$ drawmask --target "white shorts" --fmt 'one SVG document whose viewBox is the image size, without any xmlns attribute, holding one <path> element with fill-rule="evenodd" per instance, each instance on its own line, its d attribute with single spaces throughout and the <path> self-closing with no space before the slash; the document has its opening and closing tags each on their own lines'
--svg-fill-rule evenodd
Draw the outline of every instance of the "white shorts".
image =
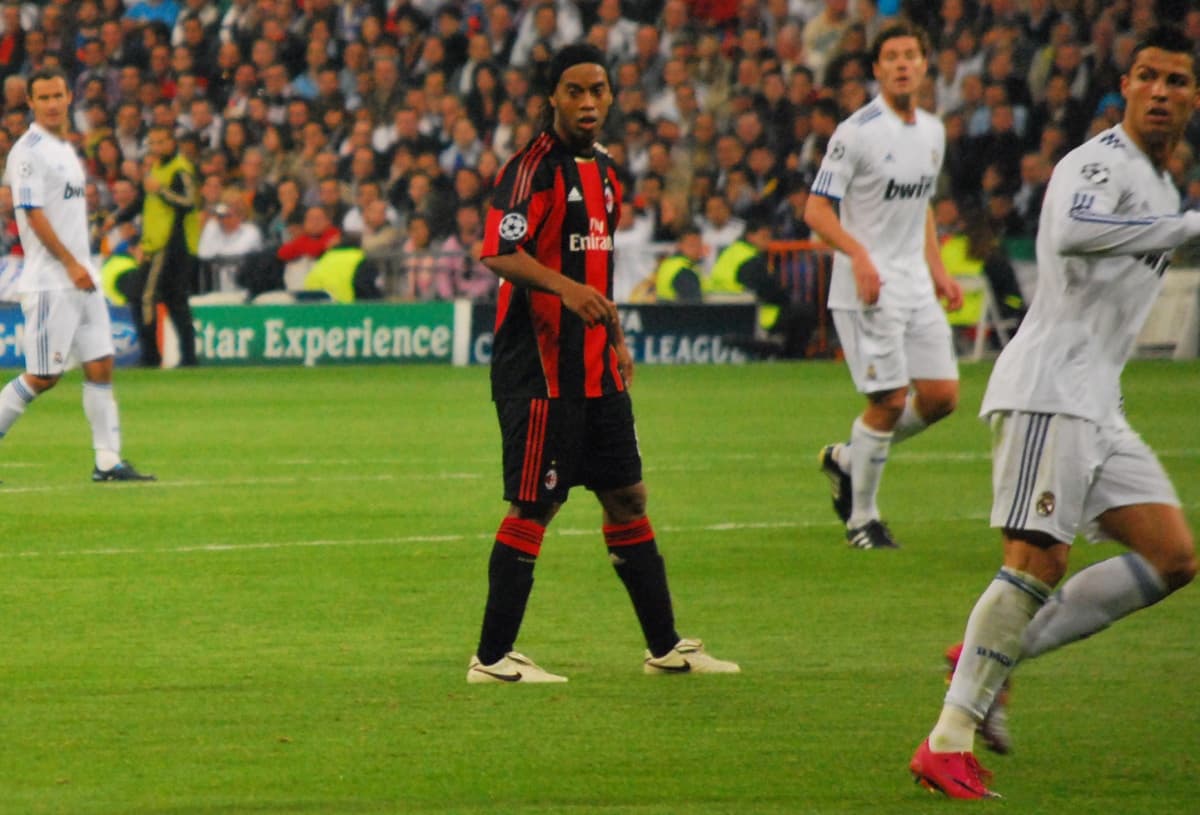
<svg viewBox="0 0 1200 815">
<path fill-rule="evenodd" d="M 958 380 L 958 373 L 952 335 L 944 311 L 936 301 L 931 301 L 923 306 L 912 309 L 879 308 L 861 309 L 832 309 L 833 319 L 853 380 L 858 390 L 864 394 L 907 388 L 913 380 Z"/>
<path fill-rule="evenodd" d="M 1165 504 L 1179 506 L 1179 498 L 1155 454 L 1125 420 L 1103 426 L 1081 418 L 1057 414 L 1000 411 L 990 414 L 993 437 L 993 488 L 992 527 L 1044 533 L 1062 542 L 1070 543 L 1080 533 L 1092 540 L 1104 539 L 1096 521 L 1101 514 L 1113 508 L 1141 504 Z"/>
<path fill-rule="evenodd" d="M 62 374 L 72 354 L 80 361 L 87 362 L 114 355 L 111 325 L 105 298 L 98 290 L 87 292 L 76 289 L 34 292 L 24 295 L 22 302 L 24 321 L 24 349 L 27 373 L 39 376 L 53 376 Z"/>
</svg>

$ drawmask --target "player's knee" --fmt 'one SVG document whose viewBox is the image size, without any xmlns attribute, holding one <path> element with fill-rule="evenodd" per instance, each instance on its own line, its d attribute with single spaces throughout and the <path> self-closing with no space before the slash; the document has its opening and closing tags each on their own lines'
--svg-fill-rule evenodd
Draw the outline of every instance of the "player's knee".
<svg viewBox="0 0 1200 815">
<path fill-rule="evenodd" d="M 548 526 L 562 504 L 555 503 L 512 502 L 507 515 L 509 517 L 532 521 L 544 527 Z"/>
<path fill-rule="evenodd" d="M 49 390 L 57 384 L 60 378 L 60 375 L 40 376 L 38 375 L 26 374 L 25 379 L 31 386 L 34 391 L 39 394 Z"/>
<path fill-rule="evenodd" d="M 606 513 L 614 523 L 625 523 L 642 517 L 646 514 L 647 502 L 647 490 L 642 482 L 629 487 L 608 491 L 599 496 Z"/>
<path fill-rule="evenodd" d="M 1190 583 L 1195 579 L 1198 569 L 1194 542 L 1189 532 L 1185 537 L 1176 544 L 1167 548 L 1164 554 L 1162 563 L 1156 564 L 1162 577 L 1171 590 L 1176 590 Z"/>
<path fill-rule="evenodd" d="M 956 410 L 958 403 L 958 390 L 956 386 L 938 387 L 925 393 L 919 394 L 917 406 L 921 416 L 928 424 L 932 424 L 945 418 Z"/>
</svg>

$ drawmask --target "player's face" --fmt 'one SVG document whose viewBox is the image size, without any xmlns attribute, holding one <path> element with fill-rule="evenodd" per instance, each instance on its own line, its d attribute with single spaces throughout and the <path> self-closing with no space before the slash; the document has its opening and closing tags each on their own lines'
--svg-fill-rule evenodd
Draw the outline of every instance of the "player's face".
<svg viewBox="0 0 1200 815">
<path fill-rule="evenodd" d="M 59 132 L 66 127 L 67 117 L 72 96 L 63 78 L 55 77 L 47 79 L 39 79 L 33 83 L 29 101 L 36 122 L 42 127 L 52 132 Z"/>
<path fill-rule="evenodd" d="M 1156 48 L 1146 48 L 1140 52 L 1127 74 L 1121 78 L 1122 94 L 1127 102 L 1123 125 L 1133 137 L 1148 146 L 1163 145 L 1177 141 L 1200 99 L 1191 54 L 1171 52 Z"/>
<path fill-rule="evenodd" d="M 570 145 L 578 149 L 586 149 L 592 146 L 612 104 L 612 95 L 605 70 L 600 64 L 582 63 L 569 67 L 562 75 L 550 101 L 555 113 L 554 119 L 556 132 Z"/>
<path fill-rule="evenodd" d="M 906 108 L 911 106 L 911 101 L 919 88 L 927 70 L 927 63 L 919 40 L 912 36 L 902 36 L 889 38 L 882 45 L 878 59 L 874 65 L 874 74 L 885 97 L 897 107 Z"/>
</svg>

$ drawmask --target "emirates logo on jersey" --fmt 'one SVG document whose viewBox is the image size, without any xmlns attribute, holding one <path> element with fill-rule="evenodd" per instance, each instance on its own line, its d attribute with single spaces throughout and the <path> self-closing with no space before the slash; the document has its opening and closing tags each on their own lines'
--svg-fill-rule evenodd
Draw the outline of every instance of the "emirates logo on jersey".
<svg viewBox="0 0 1200 815">
<path fill-rule="evenodd" d="M 607 234 L 607 226 L 602 219 L 594 218 L 589 218 L 589 235 L 571 234 L 569 238 L 569 251 L 593 251 L 597 250 L 610 251 L 614 248 L 613 238 Z"/>
</svg>

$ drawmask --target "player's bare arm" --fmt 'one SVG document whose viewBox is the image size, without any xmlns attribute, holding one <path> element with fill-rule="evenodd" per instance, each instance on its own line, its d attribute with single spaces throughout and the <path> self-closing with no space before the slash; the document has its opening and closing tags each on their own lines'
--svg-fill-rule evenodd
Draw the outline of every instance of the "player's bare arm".
<svg viewBox="0 0 1200 815">
<path fill-rule="evenodd" d="M 627 387 L 631 385 L 634 377 L 634 363 L 632 354 L 627 344 L 619 318 L 609 323 L 609 334 L 613 348 L 617 356 L 618 369 Z"/>
<path fill-rule="evenodd" d="M 961 309 L 963 302 L 963 295 L 961 285 L 945 270 L 937 240 L 936 230 L 931 208 L 927 212 L 925 235 L 925 255 L 936 294 L 939 298 L 944 299 L 949 310 L 954 311 Z"/>
<path fill-rule="evenodd" d="M 859 299 L 865 305 L 873 305 L 878 301 L 882 284 L 879 274 L 865 247 L 844 229 L 830 199 L 820 195 L 810 195 L 804 213 L 805 222 L 828 243 L 851 259 Z"/>
<path fill-rule="evenodd" d="M 88 269 L 75 258 L 61 242 L 41 208 L 28 208 L 27 219 L 39 240 L 55 258 L 61 262 L 76 288 L 85 291 L 94 291 L 94 284 Z"/>
<path fill-rule="evenodd" d="M 542 264 L 523 250 L 519 249 L 514 253 L 483 258 L 482 262 L 495 273 L 515 284 L 558 295 L 567 309 L 581 318 L 589 328 L 606 323 L 610 325 L 619 323 L 615 304 L 594 288 L 573 280 Z"/>
</svg>

